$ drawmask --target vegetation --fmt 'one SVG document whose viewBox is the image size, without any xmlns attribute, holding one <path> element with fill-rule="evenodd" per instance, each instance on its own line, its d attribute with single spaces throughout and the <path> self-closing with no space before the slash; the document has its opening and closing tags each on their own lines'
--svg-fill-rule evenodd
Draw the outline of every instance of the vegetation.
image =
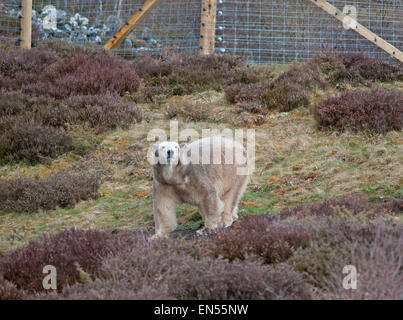
<svg viewBox="0 0 403 320">
<path fill-rule="evenodd" d="M 338 96 L 325 99 L 317 104 L 314 109 L 314 116 L 319 128 L 331 127 L 340 130 L 350 130 L 354 131 L 363 130 L 367 130 L 379 133 L 384 133 L 391 130 L 401 131 L 403 124 L 403 93 L 395 89 L 375 88 L 371 90 L 360 90 L 344 93 Z"/>
<path fill-rule="evenodd" d="M 402 295 L 402 210 L 403 192 L 399 176 L 402 159 L 402 90 L 401 65 L 360 55 L 331 54 L 290 66 L 249 66 L 242 59 L 228 55 L 196 56 L 177 54 L 157 58 L 145 57 L 126 62 L 95 47 L 70 46 L 60 41 L 49 41 L 28 52 L 16 50 L 0 53 L 0 260 L 0 299 L 167 299 L 400 299 Z M 239 129 L 254 128 L 256 138 L 256 167 L 239 208 L 240 219 L 231 227 L 207 236 L 196 237 L 194 231 L 203 223 L 199 211 L 188 204 L 178 207 L 178 229 L 169 240 L 152 242 L 148 240 L 154 229 L 152 210 L 152 171 L 147 159 L 149 130 L 157 128 L 170 132 L 169 118 L 179 121 L 179 130 L 192 129 L 199 133 L 208 128 L 220 134 L 226 128 Z M 360 275 L 358 289 L 352 292 L 342 288 L 343 266 L 355 264 Z M 53 264 L 58 271 L 58 291 L 53 293 L 43 289 L 43 266 Z"/>
</svg>

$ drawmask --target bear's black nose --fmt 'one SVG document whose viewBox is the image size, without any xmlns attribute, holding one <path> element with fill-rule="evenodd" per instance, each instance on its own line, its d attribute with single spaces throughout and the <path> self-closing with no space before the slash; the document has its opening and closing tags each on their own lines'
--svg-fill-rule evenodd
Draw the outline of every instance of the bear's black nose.
<svg viewBox="0 0 403 320">
<path fill-rule="evenodd" d="M 167 157 L 168 159 L 172 157 L 174 153 L 174 151 L 172 150 L 168 150 L 167 153 Z"/>
</svg>

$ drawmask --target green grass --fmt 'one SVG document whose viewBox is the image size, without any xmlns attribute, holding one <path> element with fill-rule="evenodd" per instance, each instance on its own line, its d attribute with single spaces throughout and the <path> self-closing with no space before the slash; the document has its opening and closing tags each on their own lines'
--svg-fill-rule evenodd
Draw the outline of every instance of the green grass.
<svg viewBox="0 0 403 320">
<path fill-rule="evenodd" d="M 393 197 L 403 197 L 402 181 L 403 171 L 403 132 L 390 132 L 384 135 L 370 135 L 363 133 L 345 133 L 321 132 L 316 129 L 310 108 L 301 108 L 288 113 L 270 113 L 265 123 L 254 128 L 256 136 L 256 169 L 239 206 L 239 217 L 275 212 L 285 208 L 330 197 L 340 197 L 353 194 L 362 194 L 376 200 L 382 200 Z M 187 122 L 181 115 L 175 118 L 179 123 L 180 129 L 191 128 L 199 132 L 206 128 L 245 128 L 243 120 L 225 100 L 223 93 L 209 91 L 182 97 L 163 98 L 159 104 L 141 104 L 146 120 L 126 130 L 120 129 L 101 135 L 85 135 L 85 131 L 76 131 L 78 141 L 86 151 L 84 157 L 73 153 L 64 155 L 48 164 L 30 166 L 22 163 L 0 167 L 1 178 L 45 176 L 55 171 L 75 165 L 84 159 L 96 168 L 104 168 L 108 173 L 108 178 L 100 188 L 100 197 L 96 200 L 82 201 L 73 208 L 52 210 L 34 213 L 0 213 L 0 254 L 16 248 L 45 234 L 51 234 L 70 227 L 99 229 L 136 230 L 152 231 L 154 227 L 152 208 L 152 173 L 146 158 L 148 146 L 147 133 L 154 128 L 170 129 L 165 113 L 168 104 L 179 105 L 189 103 L 196 106 L 201 104 L 210 110 L 209 118 L 195 122 Z M 178 230 L 198 228 L 203 223 L 198 208 L 184 204 L 177 209 Z M 278 74 L 290 66 L 273 66 L 273 72 Z M 321 92 L 322 98 L 335 92 Z M 214 119 L 223 119 L 219 123 Z"/>
</svg>

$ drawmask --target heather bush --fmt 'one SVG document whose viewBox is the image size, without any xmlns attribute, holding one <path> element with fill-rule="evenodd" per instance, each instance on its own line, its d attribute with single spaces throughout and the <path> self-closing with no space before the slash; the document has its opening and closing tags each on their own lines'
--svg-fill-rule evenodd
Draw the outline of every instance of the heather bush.
<svg viewBox="0 0 403 320">
<path fill-rule="evenodd" d="M 145 86 L 143 95 L 146 100 L 153 100 L 153 96 L 163 94 L 169 96 L 190 94 L 194 92 L 208 89 L 221 90 L 228 84 L 239 83 L 250 83 L 257 82 L 258 78 L 252 67 L 247 66 L 241 58 L 228 55 L 213 54 L 206 56 L 202 56 L 186 54 L 170 55 L 166 57 L 158 59 L 147 57 L 136 59 L 133 64 L 134 68 L 140 77 L 145 80 Z"/>
<path fill-rule="evenodd" d="M 348 216 L 361 216 L 370 219 L 382 218 L 388 215 L 394 215 L 400 213 L 401 209 L 402 199 L 392 199 L 385 202 L 378 202 L 370 201 L 366 198 L 361 196 L 345 196 L 340 198 L 326 199 L 313 203 L 301 205 L 291 208 L 285 209 L 274 215 L 277 217 L 284 219 L 292 217 L 303 218 L 311 216 L 314 217 L 331 217 L 347 215 Z"/>
<path fill-rule="evenodd" d="M 206 239 L 201 240 L 200 244 L 208 254 L 214 257 L 222 257 L 231 261 L 238 259 L 243 260 L 250 256 L 255 256 L 260 258 L 266 263 L 274 263 L 283 261 L 291 256 L 295 248 L 308 245 L 309 237 L 305 230 L 294 221 L 276 221 L 271 219 L 270 215 L 263 215 L 259 216 L 247 216 L 231 229 L 224 229 Z"/>
<path fill-rule="evenodd" d="M 327 218 L 309 222 L 315 226 L 310 247 L 297 250 L 293 257 L 287 262 L 298 272 L 304 275 L 305 279 L 317 288 L 316 293 L 317 298 L 356 299 L 400 299 L 403 293 L 403 277 L 402 273 L 403 263 L 403 227 L 401 223 L 378 221 L 365 223 L 351 218 Z M 342 286 L 344 276 L 343 268 L 348 265 L 354 265 L 357 269 L 358 275 L 357 290 L 345 290 Z"/>
<path fill-rule="evenodd" d="M 266 80 L 262 80 L 257 82 L 235 83 L 229 85 L 225 88 L 226 100 L 232 103 L 237 103 L 242 109 L 249 110 L 253 112 L 261 112 L 265 109 L 275 109 L 284 112 L 303 106 L 309 105 L 309 95 L 311 91 L 318 89 L 325 89 L 328 85 L 327 81 L 323 79 L 317 67 L 315 68 L 307 64 L 295 65 L 290 69 L 284 72 L 275 79 L 271 81 L 271 75 L 267 76 Z"/>
<path fill-rule="evenodd" d="M 7 180 L 0 180 L 0 211 L 34 212 L 40 210 L 55 209 L 58 207 L 71 207 L 81 200 L 93 199 L 98 197 L 97 191 L 101 183 L 101 178 L 99 174 L 90 170 L 70 171 L 62 170 L 46 178 L 19 178 Z"/>
<path fill-rule="evenodd" d="M 142 113 L 140 109 L 123 101 L 121 97 L 115 94 L 106 94 L 81 96 L 72 96 L 60 101 L 56 107 L 50 108 L 45 108 L 39 112 L 39 117 L 44 124 L 59 127 L 65 126 L 66 123 L 73 125 L 78 124 L 82 124 L 95 129 L 100 132 L 116 128 L 117 127 L 128 128 L 130 124 L 142 121 Z"/>
<path fill-rule="evenodd" d="M 361 82 L 372 81 L 403 81 L 403 67 L 401 63 L 388 60 L 384 60 L 380 58 L 372 58 L 363 54 L 349 53 L 341 53 L 339 54 L 329 54 L 316 57 L 309 63 L 313 66 L 319 65 L 322 72 L 327 76 L 328 80 L 335 84 L 339 83 L 341 81 Z"/>
<path fill-rule="evenodd" d="M 63 98 L 72 95 L 95 95 L 109 92 L 123 95 L 127 92 L 135 92 L 139 86 L 139 79 L 137 75 L 127 62 L 119 58 L 100 54 L 91 57 L 87 57 L 82 54 L 77 55 L 60 60 L 45 70 L 40 77 L 38 82 L 24 87 L 24 92 L 37 95 L 48 95 L 57 98 Z"/>
<path fill-rule="evenodd" d="M 105 50 L 100 46 L 95 44 L 87 43 L 85 45 L 81 45 L 73 43 L 58 39 L 53 39 L 51 40 L 43 40 L 38 42 L 36 46 L 37 50 L 54 52 L 58 57 L 62 59 L 74 56 L 78 54 L 81 54 L 87 57 L 93 57 L 100 54 L 107 55 L 112 55 L 112 51 Z"/>
<path fill-rule="evenodd" d="M 63 131 L 49 126 L 45 126 L 35 121 L 17 117 L 17 118 L 4 117 L 0 119 L 0 164 L 23 160 L 29 163 L 34 163 L 47 160 L 49 158 L 54 158 L 68 151 L 72 150 L 72 139 L 70 135 Z"/>
<path fill-rule="evenodd" d="M 242 259 L 253 256 L 261 258 L 266 263 L 275 263 L 283 261 L 291 257 L 296 249 L 307 247 L 315 229 L 315 223 L 305 223 L 304 219 L 347 217 L 354 216 L 366 219 L 375 219 L 398 213 L 400 208 L 401 199 L 396 199 L 383 203 L 377 203 L 369 202 L 366 198 L 355 196 L 351 196 L 338 199 L 327 199 L 311 204 L 302 205 L 276 213 L 257 216 L 247 216 L 231 228 L 224 229 L 206 238 L 202 238 L 196 242 L 203 251 L 214 257 L 222 257 L 229 260 Z M 346 227 L 344 228 L 346 236 L 352 231 Z M 335 227 L 341 233 L 341 226 Z"/>
<path fill-rule="evenodd" d="M 185 102 L 179 104 L 175 103 L 168 105 L 165 112 L 168 118 L 171 119 L 181 115 L 187 122 L 193 121 L 196 122 L 210 120 L 214 120 L 214 119 L 209 108 L 209 105 L 205 104 L 197 104 L 187 101 L 183 101 Z"/>
<path fill-rule="evenodd" d="M 311 66 L 309 64 L 303 63 L 304 64 L 294 65 L 288 70 L 279 75 L 274 82 L 275 84 L 288 83 L 292 83 L 292 82 L 296 83 L 302 87 L 306 89 L 312 90 L 317 89 L 324 89 L 328 87 L 328 84 L 326 80 L 322 78 L 319 72 L 319 69 Z"/>
<path fill-rule="evenodd" d="M 127 233 L 115 235 L 109 232 L 85 231 L 71 229 L 35 242 L 6 255 L 0 259 L 0 270 L 6 281 L 20 290 L 25 290 L 37 298 L 98 299 L 164 299 L 168 298 L 179 299 L 305 299 L 311 297 L 310 287 L 304 283 L 303 278 L 285 264 L 270 266 L 263 265 L 259 262 L 250 260 L 230 262 L 226 260 L 208 257 L 194 258 L 189 252 L 195 251 L 190 242 L 185 244 L 178 240 L 150 242 L 143 237 Z M 42 268 L 49 264 L 55 266 L 58 273 L 58 295 L 52 293 L 48 296 L 38 295 L 46 292 L 42 286 L 43 275 Z"/>
<path fill-rule="evenodd" d="M 139 78 L 131 66 L 124 60 L 113 56 L 91 47 L 85 47 L 68 44 L 58 41 L 50 41 L 28 51 L 17 49 L 8 52 L 4 51 L 0 52 L 0 87 L 9 90 L 17 90 L 21 89 L 26 93 L 38 95 L 46 95 L 58 98 L 62 98 L 73 95 L 104 94 L 108 92 L 115 93 L 122 95 L 126 92 L 135 92 L 139 86 Z"/>
<path fill-rule="evenodd" d="M 0 117 L 12 116 L 16 116 L 28 113 L 30 119 L 36 117 L 36 113 L 42 109 L 47 108 L 52 108 L 57 105 L 57 101 L 52 98 L 40 96 L 40 97 L 31 96 L 23 94 L 21 91 L 12 91 L 0 90 Z"/>
<path fill-rule="evenodd" d="M 33 48 L 32 50 L 27 50 L 15 49 L 8 51 L 0 51 L 0 88 L 10 90 L 16 90 L 21 88 L 27 84 L 36 83 L 42 73 L 54 63 L 60 60 L 54 52 L 48 51 L 44 51 Z"/>
<path fill-rule="evenodd" d="M 3 274 L 4 279 L 14 285 L 19 289 L 29 293 L 35 293 L 46 292 L 42 285 L 43 277 L 42 271 L 44 266 L 49 265 L 56 267 L 57 273 L 57 288 L 58 292 L 62 291 L 63 287 L 80 282 L 89 282 L 101 273 L 102 260 L 110 254 L 134 246 L 139 242 L 144 242 L 144 238 L 130 233 L 122 233 L 118 235 L 114 235 L 110 232 L 104 231 L 105 232 L 90 230 L 78 230 L 72 229 L 62 231 L 55 235 L 49 236 L 43 236 L 41 240 L 36 241 L 32 241 L 27 245 L 12 252 L 0 258 L 0 274 Z"/>
<path fill-rule="evenodd" d="M 269 109 L 276 109 L 281 112 L 287 112 L 293 109 L 300 107 L 307 106 L 309 103 L 309 92 L 303 87 L 296 83 L 292 82 L 287 82 L 283 81 L 275 84 L 273 82 L 264 92 L 261 97 L 262 104 Z"/>
<path fill-rule="evenodd" d="M 141 243 L 141 244 L 110 256 L 103 261 L 102 266 L 103 273 L 102 278 L 90 283 L 64 288 L 63 297 L 69 299 L 194 299 L 215 299 L 219 300 L 228 299 L 306 299 L 311 297 L 309 287 L 303 282 L 301 277 L 286 265 L 267 266 L 255 261 L 235 261 L 231 263 L 225 260 L 206 257 L 196 259 L 177 250 L 175 246 L 158 243 Z"/>
<path fill-rule="evenodd" d="M 231 103 L 243 103 L 256 102 L 260 102 L 262 96 L 265 89 L 269 85 L 268 81 L 262 81 L 254 83 L 237 83 L 229 85 L 224 89 L 225 93 L 226 100 Z"/>
<path fill-rule="evenodd" d="M 395 89 L 375 88 L 370 90 L 360 90 L 344 93 L 338 96 L 329 98 L 322 101 L 315 105 L 314 110 L 314 116 L 319 129 L 330 127 L 340 131 L 347 130 L 355 131 L 366 130 L 382 133 L 393 130 L 401 130 L 403 122 L 403 93 Z"/>
<path fill-rule="evenodd" d="M 320 73 L 317 68 L 313 68 L 307 64 L 302 64 L 300 65 L 295 65 L 290 69 L 283 73 L 266 87 L 261 97 L 261 101 L 264 106 L 270 109 L 276 108 L 278 110 L 284 112 L 303 106 L 307 106 L 309 103 L 309 93 L 314 90 L 327 88 L 328 84 L 323 78 L 322 80 Z"/>
<path fill-rule="evenodd" d="M 102 257 L 106 256 L 110 251 L 111 234 L 106 232 L 90 231 L 85 231 L 70 229 L 50 237 L 44 236 L 41 241 L 31 242 L 26 246 L 18 249 L 4 256 L 0 260 L 0 271 L 3 275 L 4 279 L 14 284 L 17 288 L 26 290 L 28 292 L 37 292 L 44 291 L 42 283 L 44 274 L 42 272 L 44 266 L 49 265 L 56 267 L 57 273 L 57 282 L 59 292 L 65 285 L 75 283 L 80 281 L 80 273 L 77 269 L 77 264 L 86 272 L 94 276 L 98 272 Z"/>
<path fill-rule="evenodd" d="M 116 128 L 117 127 L 127 128 L 130 124 L 142 121 L 142 111 L 132 103 L 128 103 L 124 102 L 123 98 L 116 94 L 109 93 L 97 95 L 85 95 L 71 96 L 61 100 L 57 100 L 50 97 L 41 96 L 37 97 L 24 94 L 18 91 L 0 91 L 0 117 L 20 116 L 24 119 L 33 119 L 37 122 L 45 126 L 60 127 L 67 127 L 66 124 L 71 125 L 83 125 L 87 127 L 93 128 L 100 132 Z M 16 119 L 8 118 L 15 122 L 20 121 L 21 117 Z"/>
<path fill-rule="evenodd" d="M 0 301 L 5 300 L 20 300 L 24 298 L 24 293 L 21 291 L 17 289 L 15 285 L 6 280 L 0 275 Z"/>
</svg>

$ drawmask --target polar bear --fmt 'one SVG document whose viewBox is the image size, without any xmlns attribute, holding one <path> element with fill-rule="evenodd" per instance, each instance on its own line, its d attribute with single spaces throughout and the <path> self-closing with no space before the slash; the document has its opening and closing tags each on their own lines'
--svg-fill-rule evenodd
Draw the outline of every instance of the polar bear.
<svg viewBox="0 0 403 320">
<path fill-rule="evenodd" d="M 201 139 L 181 147 L 175 142 L 165 141 L 156 146 L 153 164 L 153 209 L 156 232 L 152 239 L 166 237 L 177 227 L 176 216 L 176 208 L 178 204 L 185 203 L 198 206 L 205 225 L 198 233 L 213 230 L 220 227 L 229 227 L 237 218 L 238 204 L 247 186 L 249 177 L 248 156 L 246 149 L 239 143 L 233 140 L 219 136 L 214 136 Z"/>
</svg>

